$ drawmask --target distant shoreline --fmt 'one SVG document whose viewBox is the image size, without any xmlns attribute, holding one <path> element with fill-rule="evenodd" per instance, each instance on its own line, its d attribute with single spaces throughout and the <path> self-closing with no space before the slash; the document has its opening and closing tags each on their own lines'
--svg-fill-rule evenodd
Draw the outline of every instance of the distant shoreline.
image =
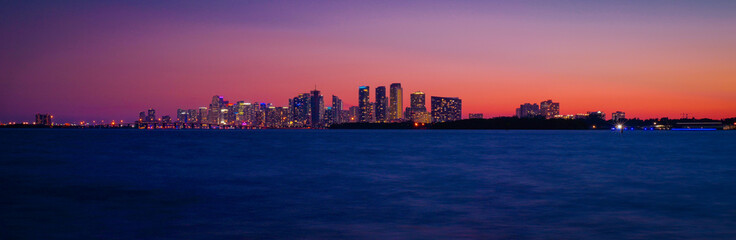
<svg viewBox="0 0 736 240">
<path fill-rule="evenodd" d="M 489 119 L 468 119 L 437 123 L 396 122 L 392 123 L 345 123 L 332 125 L 321 129 L 374 129 L 435 130 L 732 130 L 736 129 L 736 118 L 719 120 L 703 119 L 656 119 L 644 120 L 634 119 L 618 122 L 596 119 L 555 119 L 533 118 L 500 117 Z M 33 129 L 130 129 L 153 130 L 163 129 L 176 130 L 239 130 L 262 129 L 312 129 L 310 128 L 268 128 L 262 127 L 250 128 L 235 126 L 216 126 L 201 128 L 180 128 L 168 126 L 153 128 L 139 128 L 136 124 L 118 125 L 101 125 L 89 126 L 67 125 L 55 125 L 14 124 L 10 125 L 0 125 L 0 128 Z"/>
</svg>

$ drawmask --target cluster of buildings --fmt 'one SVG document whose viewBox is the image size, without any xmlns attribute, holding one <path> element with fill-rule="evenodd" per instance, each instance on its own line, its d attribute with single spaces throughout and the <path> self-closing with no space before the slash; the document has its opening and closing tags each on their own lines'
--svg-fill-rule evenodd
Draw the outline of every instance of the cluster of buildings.
<svg viewBox="0 0 736 240">
<path fill-rule="evenodd" d="M 462 119 L 462 100 L 455 97 L 438 97 L 434 96 L 430 97 L 431 109 L 427 109 L 425 93 L 420 91 L 411 93 L 409 106 L 404 108 L 403 89 L 400 83 L 392 83 L 388 89 L 384 86 L 374 88 L 374 100 L 371 99 L 371 90 L 369 86 L 359 86 L 358 91 L 358 105 L 344 109 L 342 99 L 332 94 L 331 105 L 325 103 L 324 97 L 318 89 L 305 93 L 299 94 L 289 100 L 288 106 L 275 106 L 270 103 L 249 102 L 241 101 L 232 103 L 217 95 L 213 97 L 209 106 L 196 109 L 177 109 L 176 120 L 168 116 L 157 118 L 155 110 L 151 109 L 140 113 L 136 124 L 142 127 L 196 127 L 279 128 L 323 128 L 331 125 L 350 122 L 373 123 L 381 123 L 411 121 L 419 123 L 432 123 L 458 120 Z"/>
<path fill-rule="evenodd" d="M 586 119 L 595 118 L 603 120 L 606 120 L 606 114 L 601 111 L 591 111 L 583 113 L 564 115 L 560 115 L 560 104 L 551 100 L 547 100 L 539 103 L 525 103 L 520 105 L 516 110 L 516 117 L 521 118 L 531 118 L 542 117 L 548 119 L 556 118 L 569 119 Z M 618 122 L 625 121 L 626 117 L 625 112 L 617 111 L 612 114 L 611 120 Z"/>
</svg>

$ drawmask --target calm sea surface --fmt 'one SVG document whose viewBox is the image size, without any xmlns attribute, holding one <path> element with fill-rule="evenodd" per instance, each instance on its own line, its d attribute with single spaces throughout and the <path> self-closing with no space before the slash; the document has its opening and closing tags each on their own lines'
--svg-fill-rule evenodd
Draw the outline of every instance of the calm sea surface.
<svg viewBox="0 0 736 240">
<path fill-rule="evenodd" d="M 637 132 L 583 131 L 293 130 L 217 131 L 195 130 L 170 131 L 119 130 L 3 129 L 0 135 L 0 239 L 333 239 L 337 238 L 372 239 L 736 239 L 736 131 L 696 132 Z"/>
</svg>

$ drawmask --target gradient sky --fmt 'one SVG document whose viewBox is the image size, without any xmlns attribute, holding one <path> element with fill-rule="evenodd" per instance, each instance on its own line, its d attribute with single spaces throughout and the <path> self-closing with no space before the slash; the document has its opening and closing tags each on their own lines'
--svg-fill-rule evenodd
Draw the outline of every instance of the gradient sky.
<svg viewBox="0 0 736 240">
<path fill-rule="evenodd" d="M 511 116 L 520 103 L 551 99 L 560 102 L 562 115 L 601 110 L 609 113 L 620 109 L 632 117 L 680 117 L 683 112 L 696 117 L 736 117 L 736 1 L 400 1 L 309 1 L 96 1 L 18 1 L 0 5 L 0 121 L 32 121 L 36 112 L 54 113 L 56 122 L 114 120 L 134 121 L 138 112 L 153 107 L 161 114 L 175 115 L 176 108 L 195 108 L 207 105 L 213 95 L 223 95 L 230 101 L 271 102 L 278 106 L 285 106 L 289 98 L 317 87 L 327 96 L 338 95 L 349 106 L 357 104 L 357 90 L 360 85 L 379 86 L 400 82 L 404 86 L 406 104 L 410 92 L 420 90 L 431 96 L 460 97 L 463 101 L 463 115 L 477 111 L 488 116 Z"/>
</svg>

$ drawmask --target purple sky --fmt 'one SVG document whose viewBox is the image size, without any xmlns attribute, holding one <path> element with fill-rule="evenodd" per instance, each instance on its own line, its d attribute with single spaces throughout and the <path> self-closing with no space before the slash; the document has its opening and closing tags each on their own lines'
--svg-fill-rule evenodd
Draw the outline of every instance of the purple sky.
<svg viewBox="0 0 736 240">
<path fill-rule="evenodd" d="M 348 107 L 357 103 L 357 89 L 359 85 L 387 86 L 394 82 L 403 83 L 407 104 L 409 92 L 420 90 L 431 96 L 462 97 L 464 113 L 479 112 L 491 116 L 511 115 L 518 104 L 552 99 L 561 102 L 561 113 L 566 114 L 597 110 L 609 112 L 622 110 L 635 117 L 679 117 L 681 113 L 718 118 L 736 116 L 736 1 L 521 1 L 505 2 L 471 1 L 266 1 L 259 2 L 219 1 L 213 3 L 198 1 L 72 1 L 20 1 L 4 4 L 0 11 L 0 122 L 31 121 L 36 112 L 54 113 L 56 122 L 104 120 L 135 120 L 138 112 L 152 107 L 162 114 L 174 115 L 175 109 L 205 107 L 213 94 L 223 95 L 230 101 L 271 102 L 279 106 L 286 105 L 287 99 L 317 86 L 326 95 L 339 95 Z"/>
</svg>

